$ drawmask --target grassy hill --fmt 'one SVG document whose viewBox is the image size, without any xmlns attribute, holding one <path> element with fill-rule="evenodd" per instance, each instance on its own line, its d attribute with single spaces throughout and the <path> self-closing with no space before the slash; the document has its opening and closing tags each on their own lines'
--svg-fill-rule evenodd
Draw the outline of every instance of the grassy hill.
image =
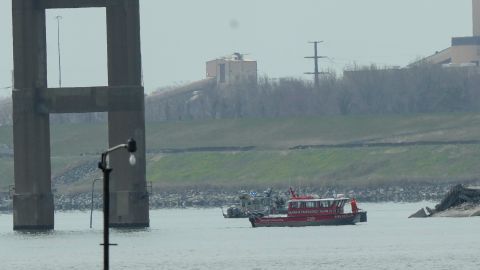
<svg viewBox="0 0 480 270">
<path fill-rule="evenodd" d="M 335 144 L 359 141 L 386 142 L 434 140 L 438 141 L 459 140 L 474 140 L 479 138 L 480 132 L 480 114 L 445 114 L 429 115 L 418 115 L 362 116 L 342 116 L 291 118 L 214 120 L 206 121 L 190 121 L 155 124 L 147 124 L 147 140 L 149 149 L 156 149 L 172 147 L 225 146 L 231 145 L 240 146 L 255 146 L 268 149 L 286 149 L 296 145 L 315 144 Z"/>
<path fill-rule="evenodd" d="M 149 152 L 147 159 L 147 180 L 155 182 L 155 187 L 205 186 L 218 185 L 229 187 L 256 185 L 261 186 L 297 184 L 358 186 L 386 184 L 402 181 L 455 182 L 479 178 L 480 145 L 474 144 L 467 145 L 457 144 L 378 147 L 327 148 L 302 150 L 289 150 L 298 145 L 336 144 L 356 142 L 468 141 L 480 139 L 480 114 L 426 114 L 422 115 L 353 116 L 310 117 L 296 118 L 208 120 L 159 123 L 147 123 L 147 148 Z M 107 124 L 70 124 L 51 126 L 52 172 L 54 176 L 62 174 L 70 168 L 99 158 L 99 154 L 107 145 Z M 160 153 L 161 148 L 223 147 L 224 146 L 255 146 L 255 150 L 244 152 L 189 152 L 174 154 Z M 4 155 L 0 160 L 0 189 L 5 190 L 13 181 L 13 159 Z M 87 189 L 93 176 L 89 173 L 72 184 L 64 185 L 64 189 L 78 190 Z M 12 148 L 12 128 L 4 125 L 0 130 L 0 144 L 7 148 Z"/>
<path fill-rule="evenodd" d="M 399 184 L 403 182 L 426 182 L 430 183 L 464 181 L 477 178 L 480 174 L 479 161 L 480 145 L 445 145 L 441 146 L 416 146 L 392 148 L 376 147 L 318 149 L 314 150 L 259 151 L 228 153 L 185 153 L 173 155 L 158 155 L 150 159 L 147 169 L 150 179 L 159 179 L 158 186 L 173 187 L 180 185 L 190 186 L 216 184 L 226 186 L 253 186 L 318 185 L 358 187 L 388 184 Z"/>
</svg>

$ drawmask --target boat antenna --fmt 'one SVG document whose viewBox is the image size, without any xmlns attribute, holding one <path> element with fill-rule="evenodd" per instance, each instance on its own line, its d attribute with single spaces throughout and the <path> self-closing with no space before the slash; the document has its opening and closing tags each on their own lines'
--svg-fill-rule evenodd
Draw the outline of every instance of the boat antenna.
<svg viewBox="0 0 480 270">
<path fill-rule="evenodd" d="M 291 187 L 290 186 L 289 190 L 292 197 L 292 198 L 296 198 L 297 196 L 293 188 Z"/>
</svg>

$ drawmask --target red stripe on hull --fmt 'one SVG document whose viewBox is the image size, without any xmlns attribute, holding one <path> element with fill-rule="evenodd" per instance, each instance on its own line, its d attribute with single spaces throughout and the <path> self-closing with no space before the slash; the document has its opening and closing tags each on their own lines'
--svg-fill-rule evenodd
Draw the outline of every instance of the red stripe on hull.
<svg viewBox="0 0 480 270">
<path fill-rule="evenodd" d="M 291 217 L 286 216 L 284 217 L 250 217 L 249 219 L 253 227 L 288 227 L 309 226 L 332 225 L 353 225 L 360 220 L 358 214 L 349 213 L 347 214 L 342 214 L 320 215 L 315 216 Z"/>
</svg>

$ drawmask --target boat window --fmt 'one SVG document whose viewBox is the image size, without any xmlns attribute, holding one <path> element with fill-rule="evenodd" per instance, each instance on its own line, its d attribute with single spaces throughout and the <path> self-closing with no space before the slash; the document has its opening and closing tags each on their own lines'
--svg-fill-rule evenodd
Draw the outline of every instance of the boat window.
<svg viewBox="0 0 480 270">
<path fill-rule="evenodd" d="M 306 202 L 301 202 L 300 204 L 300 208 L 306 208 Z"/>
<path fill-rule="evenodd" d="M 298 202 L 290 202 L 290 208 L 298 208 Z"/>
<path fill-rule="evenodd" d="M 310 201 L 306 202 L 306 207 L 309 208 L 315 208 L 316 206 L 316 202 L 314 201 Z"/>
</svg>

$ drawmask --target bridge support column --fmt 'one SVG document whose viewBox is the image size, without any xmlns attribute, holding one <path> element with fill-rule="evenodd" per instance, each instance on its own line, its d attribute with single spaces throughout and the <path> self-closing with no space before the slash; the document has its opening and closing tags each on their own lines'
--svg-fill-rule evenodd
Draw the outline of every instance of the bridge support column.
<svg viewBox="0 0 480 270">
<path fill-rule="evenodd" d="M 132 167 L 128 162 L 128 155 L 122 152 L 114 153 L 110 156 L 110 165 L 113 169 L 111 179 L 110 226 L 115 227 L 149 227 L 149 205 L 146 184 L 144 93 L 141 78 L 140 27 L 139 0 L 12 0 L 13 43 L 14 57 L 14 88 L 12 92 L 13 106 L 14 158 L 15 190 L 13 204 L 15 230 L 32 229 L 54 229 L 54 208 L 51 184 L 49 113 L 108 112 L 109 145 L 113 146 L 123 143 L 129 138 L 133 138 L 137 141 L 136 165 Z M 45 9 L 64 8 L 86 8 L 89 7 L 102 7 L 106 8 L 107 26 L 108 70 L 108 86 L 99 87 L 55 88 L 47 88 L 46 40 Z"/>
<path fill-rule="evenodd" d="M 51 192 L 50 167 L 50 148 L 49 115 L 41 114 L 31 111 L 33 98 L 18 97 L 25 95 L 26 91 L 14 92 L 13 98 L 14 116 L 14 158 L 15 192 L 13 198 L 13 206 L 14 230 L 38 230 L 53 229 L 54 225 L 54 203 L 53 196 Z"/>
<path fill-rule="evenodd" d="M 14 230 L 31 229 L 53 229 L 54 223 L 54 211 L 53 196 L 51 192 L 50 167 L 50 143 L 49 116 L 48 112 L 43 112 L 38 103 L 38 89 L 47 86 L 46 67 L 46 43 L 45 10 L 37 8 L 37 0 L 14 0 L 12 4 L 13 42 L 14 58 L 14 89 L 12 93 L 13 107 L 13 131 L 15 190 L 13 198 Z"/>
<path fill-rule="evenodd" d="M 132 167 L 128 162 L 128 153 L 120 151 L 111 154 L 110 159 L 112 171 L 111 178 L 111 195 L 110 226 L 115 227 L 149 227 L 149 204 L 146 186 L 145 131 L 143 86 L 141 92 L 142 98 L 137 99 L 140 103 L 138 109 L 130 110 L 109 111 L 108 115 L 109 145 L 111 147 L 125 142 L 125 138 L 133 138 L 137 141 L 136 165 Z M 113 0 L 114 4 L 107 6 L 107 34 L 109 86 L 134 85 L 138 86 L 142 85 L 141 67 L 139 2 L 127 0 Z"/>
</svg>

